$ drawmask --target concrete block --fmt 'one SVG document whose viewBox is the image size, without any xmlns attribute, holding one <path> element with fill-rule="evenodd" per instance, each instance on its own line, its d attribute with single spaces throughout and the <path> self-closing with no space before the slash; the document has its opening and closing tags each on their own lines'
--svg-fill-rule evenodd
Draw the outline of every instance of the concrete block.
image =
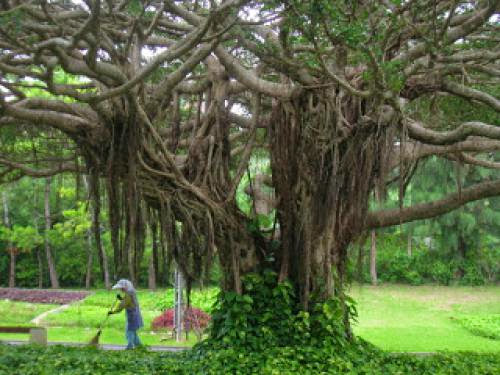
<svg viewBox="0 0 500 375">
<path fill-rule="evenodd" d="M 45 328 L 41 327 L 37 327 L 35 328 L 31 328 L 30 331 L 30 338 L 29 342 L 45 346 L 47 345 L 47 331 Z"/>
</svg>

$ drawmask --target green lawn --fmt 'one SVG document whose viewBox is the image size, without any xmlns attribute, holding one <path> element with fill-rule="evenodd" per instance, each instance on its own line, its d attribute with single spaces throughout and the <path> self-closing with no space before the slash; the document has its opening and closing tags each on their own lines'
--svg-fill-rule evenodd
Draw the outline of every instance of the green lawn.
<svg viewBox="0 0 500 375">
<path fill-rule="evenodd" d="M 367 286 L 352 286 L 351 295 L 358 303 L 359 323 L 354 326 L 355 333 L 383 349 L 391 351 L 415 351 L 422 352 L 446 350 L 455 351 L 464 350 L 480 352 L 491 351 L 500 352 L 500 340 L 487 339 L 473 334 L 461 326 L 456 319 L 462 317 L 489 317 L 500 314 L 500 287 L 455 287 L 433 286 L 382 285 L 377 287 Z"/>
<path fill-rule="evenodd" d="M 0 325 L 19 326 L 23 326 L 30 325 L 29 321 L 46 311 L 56 308 L 59 305 L 43 304 L 35 304 L 26 302 L 22 302 L 6 300 L 0 300 Z"/>
<path fill-rule="evenodd" d="M 473 334 L 461 325 L 458 320 L 467 317 L 486 318 L 497 317 L 500 313 L 500 287 L 452 287 L 430 286 L 382 285 L 377 287 L 365 286 L 352 286 L 350 294 L 358 302 L 359 321 L 354 327 L 355 333 L 385 350 L 394 351 L 429 352 L 443 350 L 456 351 L 465 350 L 479 352 L 491 351 L 500 353 L 500 340 L 489 339 Z M 106 312 L 115 299 L 116 293 L 99 290 L 84 300 L 73 304 L 70 308 L 48 316 L 42 324 L 49 327 L 48 336 L 50 341 L 88 342 L 95 333 L 99 325 L 106 317 Z M 180 343 L 170 339 L 170 333 L 155 333 L 150 330 L 151 321 L 165 308 L 171 307 L 173 303 L 172 290 L 162 290 L 154 292 L 144 290 L 137 292 L 146 326 L 139 332 L 143 342 L 148 345 L 184 345 L 189 346 L 197 342 L 193 334 L 188 340 Z M 15 302 L 0 301 L 0 325 L 27 324 L 34 316 L 57 306 L 51 305 L 38 305 Z M 124 344 L 125 313 L 109 317 L 102 334 L 100 343 Z M 203 291 L 193 291 L 192 306 L 209 310 L 217 292 L 216 288 L 210 288 Z M 12 335 L 0 334 L 0 339 L 22 339 L 23 335 Z"/>
</svg>

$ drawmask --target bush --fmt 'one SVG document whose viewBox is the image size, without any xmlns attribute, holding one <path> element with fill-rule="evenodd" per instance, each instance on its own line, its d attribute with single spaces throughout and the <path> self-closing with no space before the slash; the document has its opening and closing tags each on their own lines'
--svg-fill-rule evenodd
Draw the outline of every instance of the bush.
<svg viewBox="0 0 500 375">
<path fill-rule="evenodd" d="M 447 251 L 443 249 L 435 249 L 431 250 L 425 245 L 414 245 L 411 257 L 407 255 L 406 241 L 401 241 L 401 236 L 397 233 L 387 233 L 377 238 L 377 275 L 380 282 L 403 283 L 413 285 L 420 285 L 426 283 L 435 283 L 443 285 L 448 285 L 455 283 L 474 286 L 498 282 L 500 274 L 500 249 L 479 248 L 469 251 L 467 258 L 461 259 Z M 356 259 L 356 250 L 349 259 L 348 271 L 352 278 L 357 278 Z M 370 274 L 368 257 L 366 253 L 361 278 L 362 282 L 370 282 Z M 368 252 L 366 244 L 364 250 Z"/>
<path fill-rule="evenodd" d="M 493 314 L 495 315 L 476 317 L 478 316 L 464 317 L 454 318 L 460 325 L 474 334 L 480 336 L 492 339 L 500 340 L 500 314 Z"/>
<path fill-rule="evenodd" d="M 338 291 L 337 296 L 321 302 L 314 303 L 314 308 L 309 311 L 302 311 L 301 305 L 290 282 L 277 283 L 278 276 L 276 272 L 269 270 L 265 270 L 260 273 L 247 274 L 242 279 L 242 294 L 224 291 L 220 293 L 212 314 L 212 321 L 210 327 L 210 338 L 199 345 L 202 350 L 220 350 L 241 348 L 243 350 L 264 351 L 277 347 L 287 347 L 306 346 L 311 348 L 329 345 L 340 349 L 349 345 L 349 340 L 344 323 L 346 319 L 351 320 L 356 317 L 356 310 L 352 299 Z"/>
<path fill-rule="evenodd" d="M 463 267 L 464 271 L 464 275 L 460 280 L 460 285 L 468 285 L 477 286 L 486 284 L 487 280 L 483 274 L 480 266 L 479 265 L 469 261 L 470 262 L 464 262 Z"/>
<path fill-rule="evenodd" d="M 344 374 L 367 374 L 374 375 L 407 374 L 424 375 L 445 374 L 462 374 L 491 375 L 496 374 L 500 364 L 500 354 L 454 353 L 441 353 L 436 355 L 421 357 L 403 354 L 393 355 L 379 351 L 365 343 L 361 342 L 342 350 L 328 345 L 318 348 L 312 348 L 306 345 L 290 347 L 276 347 L 264 352 L 230 348 L 218 350 L 202 351 L 195 350 L 182 353 L 161 353 L 142 350 L 126 351 L 103 351 L 90 348 L 75 348 L 60 346 L 41 347 L 25 345 L 21 346 L 0 345 L 0 375 L 33 375 L 48 374 L 71 375 L 91 375 L 152 374 L 187 375 L 200 374 L 214 375 L 227 374 L 291 375 Z"/>
<path fill-rule="evenodd" d="M 420 268 L 420 272 L 427 276 L 432 282 L 443 285 L 449 285 L 453 277 L 452 271 L 449 265 L 440 260 L 436 260 L 432 262 L 421 262 L 422 266 L 418 268 Z M 425 264 L 430 263 L 432 264 Z"/>
<path fill-rule="evenodd" d="M 414 257 L 408 257 L 406 253 L 398 252 L 391 256 L 381 253 L 377 262 L 377 271 L 380 281 L 386 282 L 403 283 L 414 285 L 420 285 L 424 283 L 424 279 L 416 266 L 416 261 Z"/>
<path fill-rule="evenodd" d="M 183 327 L 186 331 L 190 331 L 192 329 L 199 331 L 200 330 L 204 330 L 208 325 L 211 319 L 210 315 L 198 308 L 190 307 L 184 311 L 183 322 Z M 159 316 L 155 318 L 152 322 L 151 327 L 152 330 L 156 330 L 167 329 L 171 330 L 175 328 L 174 315 L 174 309 L 168 309 Z"/>
</svg>

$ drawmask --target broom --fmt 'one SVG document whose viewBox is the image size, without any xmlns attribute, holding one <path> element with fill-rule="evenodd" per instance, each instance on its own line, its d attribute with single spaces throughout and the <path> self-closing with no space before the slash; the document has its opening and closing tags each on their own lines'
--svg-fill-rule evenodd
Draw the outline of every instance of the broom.
<svg viewBox="0 0 500 375">
<path fill-rule="evenodd" d="M 99 324 L 97 333 L 96 333 L 88 343 L 87 345 L 90 346 L 94 347 L 98 347 L 99 343 L 99 339 L 102 332 L 103 327 L 107 321 L 110 315 L 111 314 L 107 314 L 105 319 Z M 113 303 L 108 311 L 112 311 L 114 308 L 117 302 L 119 302 L 119 298 L 113 302 Z"/>
</svg>

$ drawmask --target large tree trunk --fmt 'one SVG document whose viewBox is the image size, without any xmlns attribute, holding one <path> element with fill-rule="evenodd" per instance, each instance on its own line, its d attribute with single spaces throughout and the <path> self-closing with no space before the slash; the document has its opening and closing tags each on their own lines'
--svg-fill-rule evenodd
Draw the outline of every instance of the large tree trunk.
<svg viewBox="0 0 500 375">
<path fill-rule="evenodd" d="M 51 218 L 50 202 L 51 182 L 51 178 L 46 178 L 45 190 L 44 203 L 45 227 L 45 248 L 48 267 L 51 284 L 51 288 L 59 288 L 59 282 L 56 268 L 54 259 L 51 248 L 48 234 L 52 227 Z"/>
<path fill-rule="evenodd" d="M 281 232 L 281 250 L 278 258 L 281 281 L 288 278 L 298 287 L 301 302 L 304 310 L 309 310 L 310 296 L 314 294 L 318 302 L 336 295 L 341 299 L 346 270 L 347 247 L 361 234 L 366 216 L 369 196 L 375 187 L 383 191 L 383 177 L 386 173 L 391 145 L 389 140 L 394 135 L 389 123 L 372 121 L 360 112 L 363 107 L 352 98 L 344 102 L 329 91 L 306 94 L 290 102 L 284 102 L 275 107 L 270 123 L 271 142 L 271 164 L 273 172 L 273 182 L 278 198 L 277 214 Z"/>
<path fill-rule="evenodd" d="M 256 233 L 249 233 L 245 224 L 246 220 L 237 214 L 237 210 L 232 212 L 228 211 L 228 217 L 234 217 L 232 225 L 224 227 L 224 232 L 220 232 L 216 234 L 216 241 L 220 263 L 223 270 L 223 281 L 222 285 L 224 290 L 231 290 L 241 294 L 242 292 L 242 286 L 241 279 L 246 273 L 255 271 L 264 268 L 263 259 L 258 257 L 258 234 Z M 261 246 L 259 249 L 265 251 L 265 246 Z"/>
</svg>

